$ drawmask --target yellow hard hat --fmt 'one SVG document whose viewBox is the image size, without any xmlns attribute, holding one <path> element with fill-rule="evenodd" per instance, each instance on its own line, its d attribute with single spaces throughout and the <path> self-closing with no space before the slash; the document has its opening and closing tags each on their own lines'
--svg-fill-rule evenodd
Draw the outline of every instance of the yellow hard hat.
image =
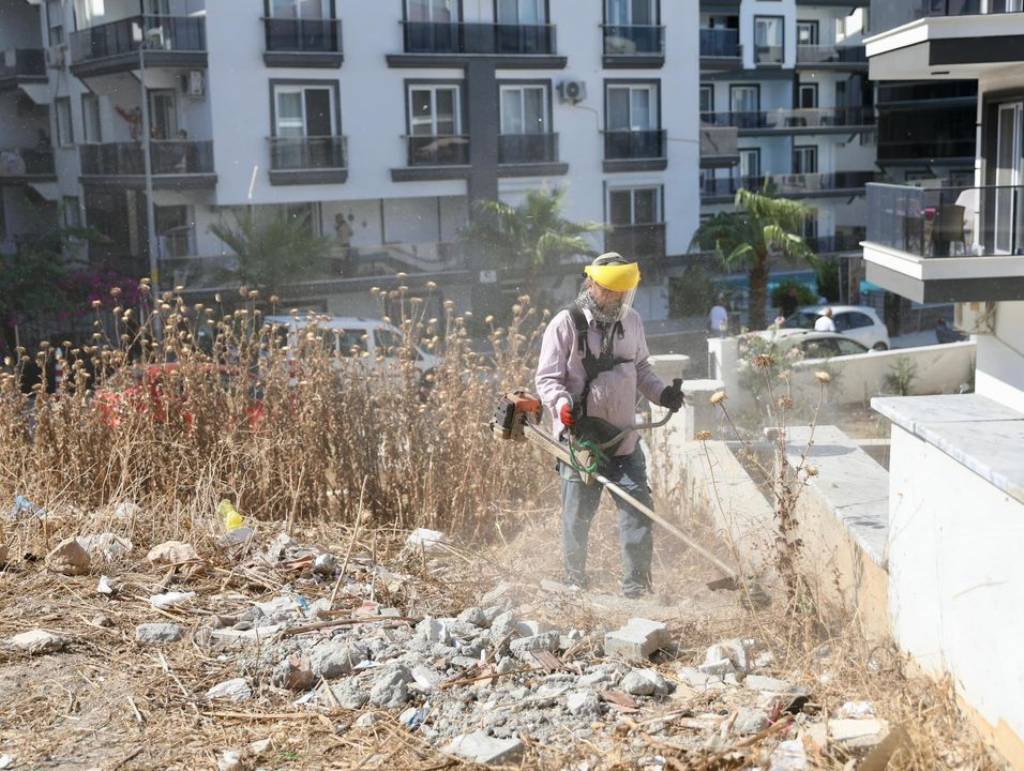
<svg viewBox="0 0 1024 771">
<path fill-rule="evenodd" d="M 637 263 L 628 261 L 618 253 L 610 252 L 601 255 L 594 260 L 592 264 L 584 268 L 584 274 L 600 286 L 611 291 L 624 292 L 635 289 L 638 285 L 640 280 L 640 271 Z"/>
</svg>

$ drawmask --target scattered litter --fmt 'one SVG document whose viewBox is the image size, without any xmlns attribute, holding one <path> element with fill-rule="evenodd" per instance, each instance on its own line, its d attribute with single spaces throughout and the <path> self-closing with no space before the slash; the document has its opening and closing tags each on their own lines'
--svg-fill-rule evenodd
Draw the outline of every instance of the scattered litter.
<svg viewBox="0 0 1024 771">
<path fill-rule="evenodd" d="M 217 513 L 224 525 L 225 532 L 229 533 L 244 526 L 244 519 L 231 502 L 225 499 L 220 501 L 217 507 Z"/>
<path fill-rule="evenodd" d="M 136 503 L 131 501 L 119 502 L 115 507 L 113 511 L 115 518 L 122 520 L 129 520 L 138 518 L 143 515 L 143 508 Z"/>
<path fill-rule="evenodd" d="M 134 548 L 130 540 L 109 532 L 93 535 L 79 536 L 77 540 L 86 551 L 92 559 L 108 563 L 117 561 L 126 558 Z"/>
<path fill-rule="evenodd" d="M 875 713 L 873 703 L 866 701 L 849 701 L 840 706 L 835 712 L 834 717 L 841 719 L 852 719 L 875 718 Z"/>
<path fill-rule="evenodd" d="M 806 771 L 809 767 L 806 751 L 802 741 L 795 739 L 781 742 L 771 754 L 769 771 Z"/>
<path fill-rule="evenodd" d="M 44 519 L 49 517 L 49 513 L 44 509 L 35 505 L 25 497 L 21 495 L 17 495 L 9 514 L 9 518 L 13 520 L 27 519 L 31 518 Z"/>
<path fill-rule="evenodd" d="M 424 528 L 420 528 L 413 531 L 408 537 L 406 541 L 406 546 L 429 553 L 440 549 L 448 543 L 447 536 L 442 532 Z"/>
<path fill-rule="evenodd" d="M 113 596 L 117 591 L 117 589 L 111 581 L 111 579 L 105 575 L 101 575 L 97 583 L 96 590 L 97 593 L 108 596 Z"/>
<path fill-rule="evenodd" d="M 12 767 L 14 763 L 14 757 L 8 754 L 3 754 L 5 755 L 0 755 L 0 771 L 7 769 Z"/>
<path fill-rule="evenodd" d="M 248 527 L 238 527 L 223 534 L 217 542 L 221 547 L 230 548 L 241 546 L 249 542 L 254 537 L 254 532 L 252 528 Z"/>
<path fill-rule="evenodd" d="M 173 591 L 151 596 L 148 600 L 153 607 L 164 610 L 187 603 L 196 597 L 196 592 L 188 592 Z"/>
<path fill-rule="evenodd" d="M 187 562 L 198 559 L 197 552 L 192 545 L 178 541 L 168 541 L 152 548 L 147 555 L 147 560 L 155 564 L 162 564 L 173 565 Z"/>
<path fill-rule="evenodd" d="M 224 751 L 218 760 L 217 765 L 218 771 L 242 771 L 243 767 L 240 753 L 236 751 Z"/>
<path fill-rule="evenodd" d="M 252 691 L 246 678 L 235 678 L 217 684 L 209 689 L 206 694 L 207 699 L 212 700 L 225 700 L 235 702 L 243 702 L 249 700 L 252 696 Z"/>
</svg>

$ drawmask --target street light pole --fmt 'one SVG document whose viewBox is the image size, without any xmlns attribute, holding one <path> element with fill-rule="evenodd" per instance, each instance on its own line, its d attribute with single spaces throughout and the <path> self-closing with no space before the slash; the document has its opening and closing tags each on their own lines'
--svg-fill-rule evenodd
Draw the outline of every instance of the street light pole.
<svg viewBox="0 0 1024 771">
<path fill-rule="evenodd" d="M 142 145 L 145 183 L 147 234 L 150 276 L 155 303 L 159 301 L 159 278 L 158 251 L 153 194 L 151 147 L 151 132 L 148 97 L 146 85 L 145 62 L 144 52 L 147 44 L 147 32 L 145 28 L 146 18 L 142 17 L 143 26 L 139 52 L 140 83 L 142 122 Z"/>
</svg>

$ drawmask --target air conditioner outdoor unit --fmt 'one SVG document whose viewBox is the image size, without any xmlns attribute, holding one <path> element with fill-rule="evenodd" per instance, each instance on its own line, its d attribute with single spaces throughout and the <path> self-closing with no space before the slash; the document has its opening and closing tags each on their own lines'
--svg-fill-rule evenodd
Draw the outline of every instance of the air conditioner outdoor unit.
<svg viewBox="0 0 1024 771">
<path fill-rule="evenodd" d="M 66 44 L 58 44 L 46 48 L 46 62 L 48 67 L 53 68 L 64 68 L 67 57 L 67 48 Z"/>
<path fill-rule="evenodd" d="M 558 89 L 560 101 L 575 104 L 585 100 L 586 96 L 586 83 L 582 81 L 564 81 L 558 85 Z"/>
<path fill-rule="evenodd" d="M 182 91 L 189 97 L 195 99 L 202 99 L 205 95 L 205 83 L 204 72 L 197 70 L 193 70 L 182 76 Z"/>
</svg>

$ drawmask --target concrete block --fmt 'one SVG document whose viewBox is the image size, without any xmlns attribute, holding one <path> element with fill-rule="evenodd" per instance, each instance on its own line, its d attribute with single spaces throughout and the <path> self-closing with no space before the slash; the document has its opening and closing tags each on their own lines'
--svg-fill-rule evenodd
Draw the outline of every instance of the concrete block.
<svg viewBox="0 0 1024 771">
<path fill-rule="evenodd" d="M 605 634 L 604 649 L 607 656 L 617 656 L 633 661 L 646 661 L 657 650 L 667 647 L 672 640 L 664 623 L 633 617 L 623 628 Z"/>
<path fill-rule="evenodd" d="M 524 747 L 523 743 L 517 739 L 499 739 L 489 736 L 485 731 L 479 731 L 459 736 L 446 746 L 445 751 L 476 763 L 487 765 L 516 763 L 521 757 Z"/>
</svg>

